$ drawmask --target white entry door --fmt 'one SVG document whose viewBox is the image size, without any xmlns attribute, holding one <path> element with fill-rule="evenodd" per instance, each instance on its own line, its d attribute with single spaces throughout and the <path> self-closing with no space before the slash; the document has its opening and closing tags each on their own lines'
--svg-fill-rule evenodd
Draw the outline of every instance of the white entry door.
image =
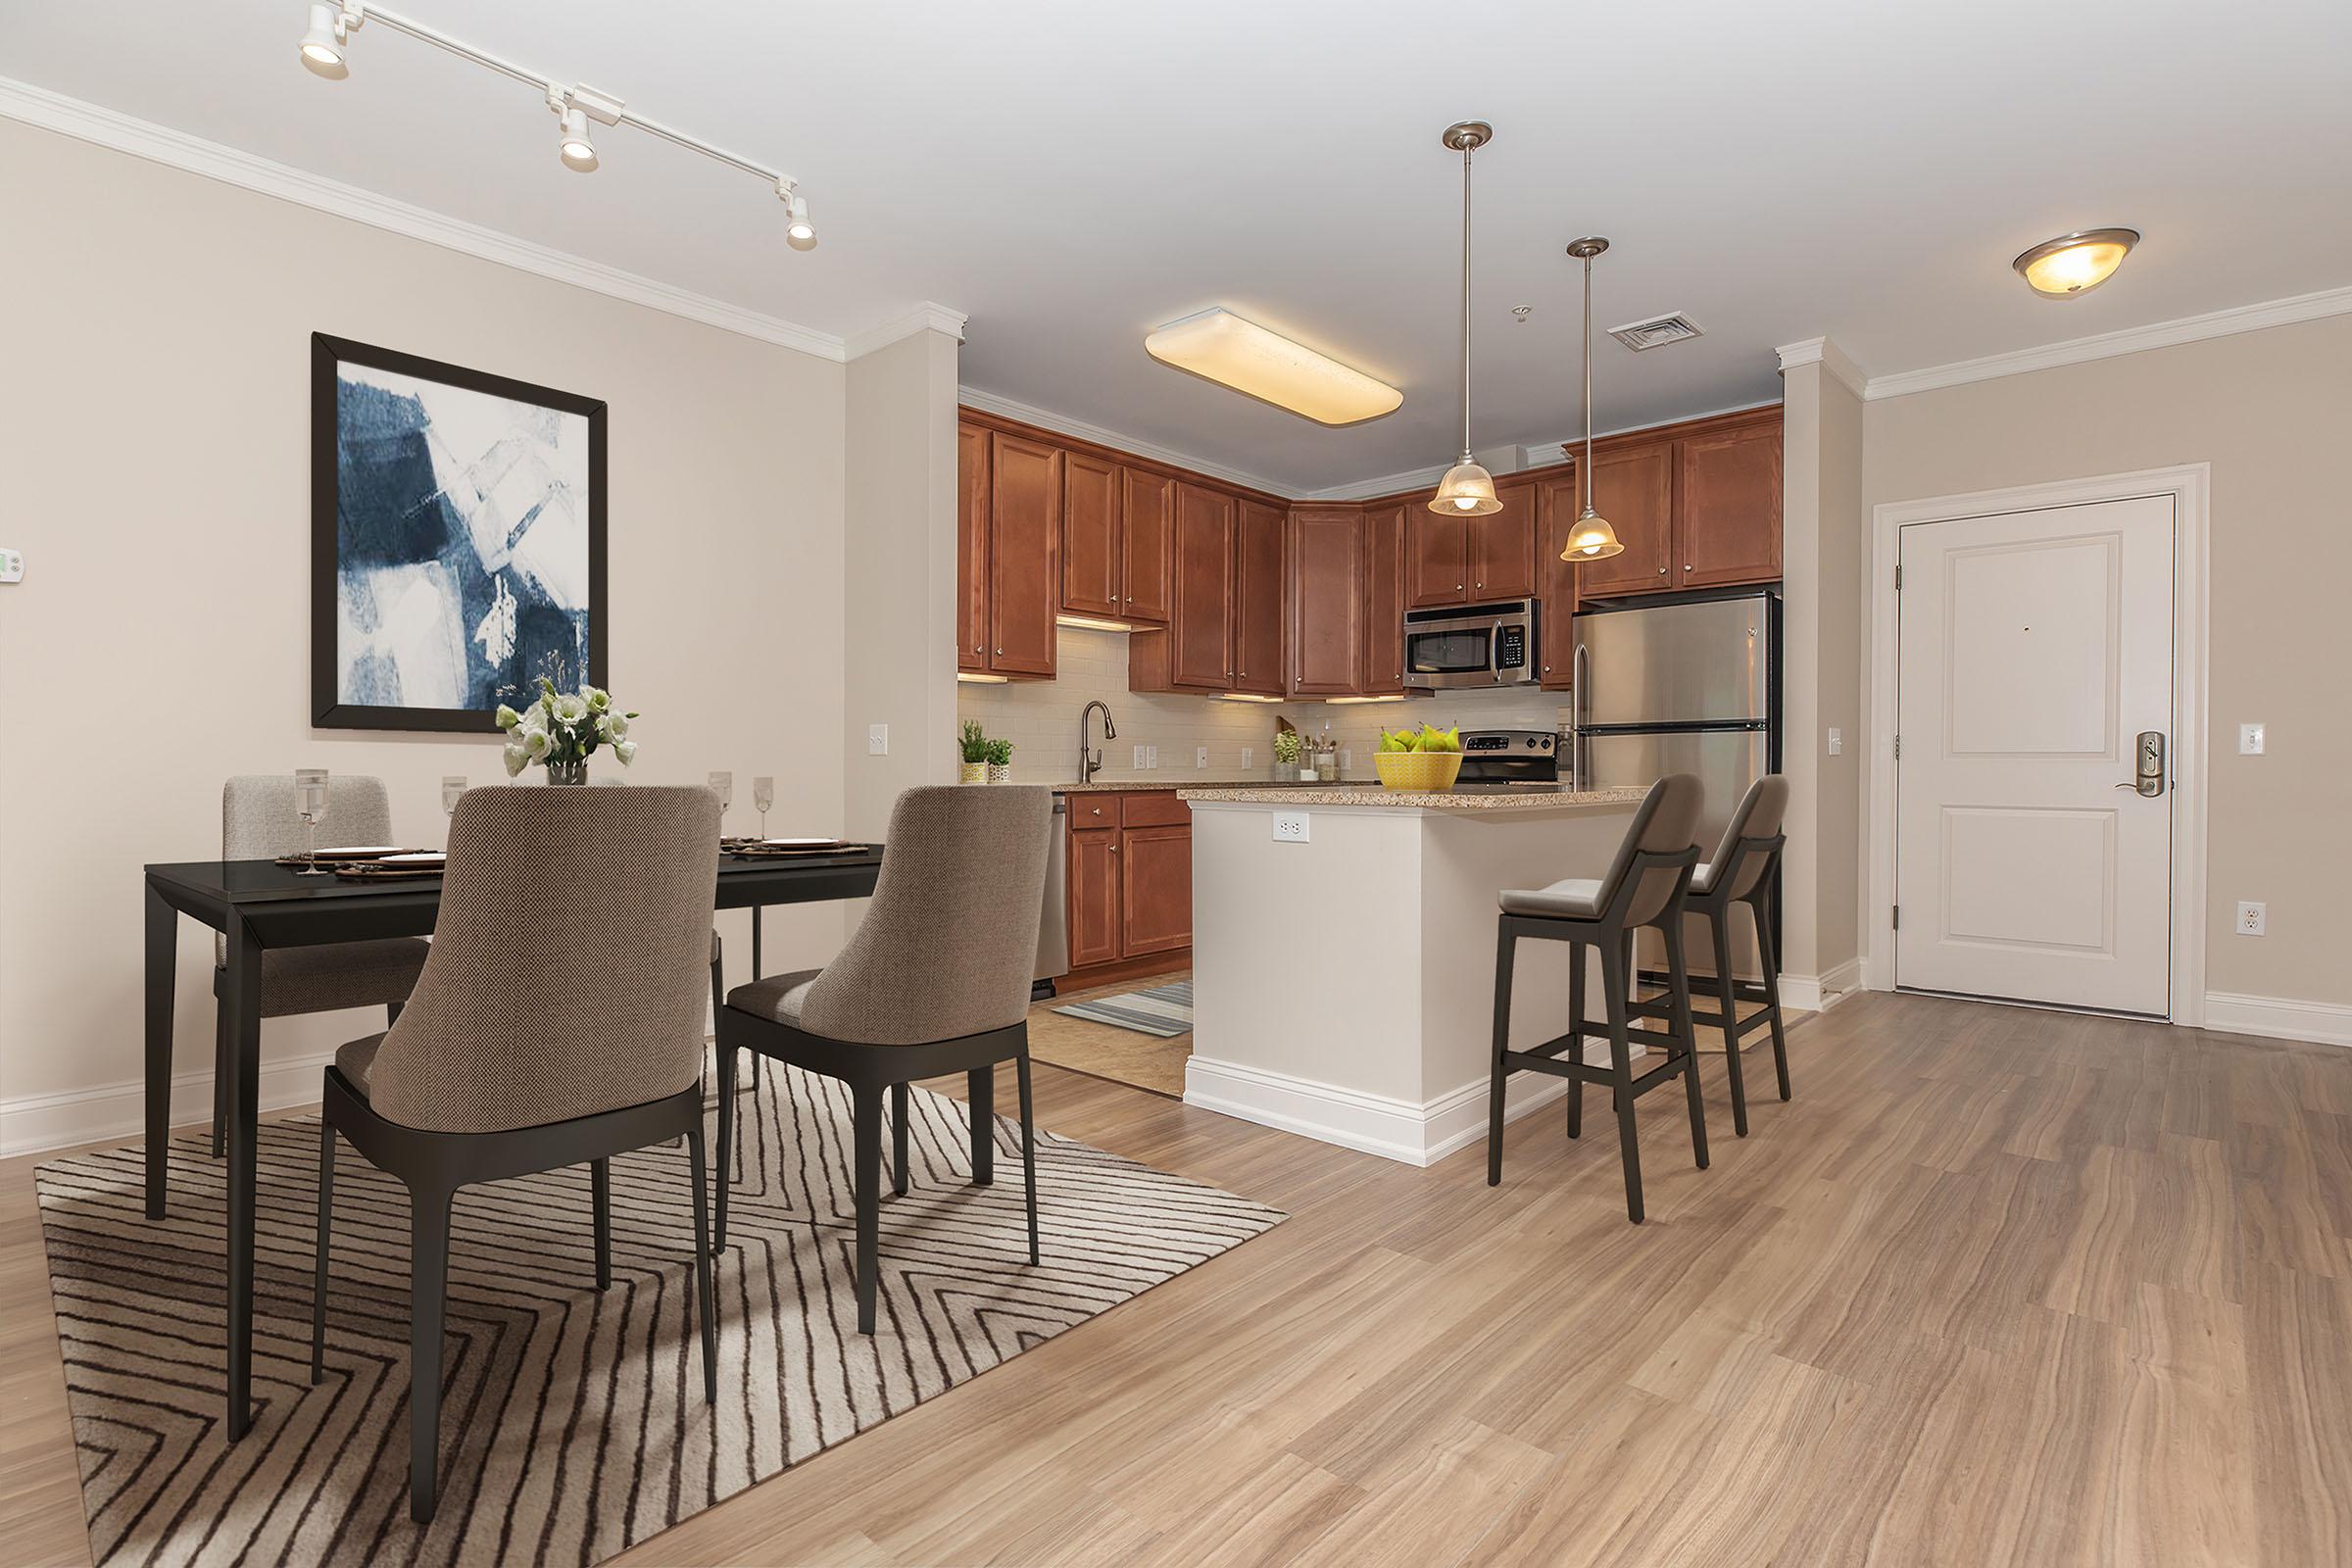
<svg viewBox="0 0 2352 1568">
<path fill-rule="evenodd" d="M 2173 691 L 2174 501 L 2167 495 L 1909 525 L 1900 530 L 1895 982 L 1897 986 L 2163 1016 L 2170 1011 Z M 2133 785 L 2145 734 L 2163 745 L 2162 794 L 2142 795 Z"/>
</svg>

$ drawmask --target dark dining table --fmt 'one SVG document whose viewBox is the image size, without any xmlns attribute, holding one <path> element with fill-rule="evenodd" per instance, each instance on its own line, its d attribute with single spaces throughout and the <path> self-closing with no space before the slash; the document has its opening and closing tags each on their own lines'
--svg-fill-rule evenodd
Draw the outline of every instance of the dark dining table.
<svg viewBox="0 0 2352 1568">
<path fill-rule="evenodd" d="M 145 866 L 145 1142 L 147 1215 L 160 1220 L 166 1213 L 178 916 L 183 914 L 226 937 L 226 968 L 219 978 L 222 1026 L 233 1039 L 226 1057 L 227 1436 L 241 1439 L 251 1422 L 251 1370 L 258 1119 L 259 986 L 262 953 L 272 949 L 430 934 L 435 924 L 442 887 L 440 877 L 364 881 L 304 874 L 271 860 L 215 860 Z M 837 854 L 774 858 L 716 858 L 715 907 L 760 909 L 763 906 L 868 897 L 874 890 L 884 852 L 878 843 Z M 760 966 L 755 923 L 754 971 Z"/>
</svg>

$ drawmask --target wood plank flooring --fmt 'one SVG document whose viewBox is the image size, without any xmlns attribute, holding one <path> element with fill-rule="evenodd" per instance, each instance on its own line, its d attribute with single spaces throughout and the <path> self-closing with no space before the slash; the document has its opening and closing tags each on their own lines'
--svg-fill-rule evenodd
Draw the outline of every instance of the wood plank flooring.
<svg viewBox="0 0 2352 1568">
<path fill-rule="evenodd" d="M 1679 1096 L 1642 1106 L 1649 1223 L 1626 1225 L 1607 1116 L 1572 1146 L 1550 1112 L 1512 1127 L 1503 1187 L 1485 1188 L 1483 1147 L 1424 1172 L 1339 1151 L 1076 1074 L 1039 1069 L 1039 1117 L 1058 1131 L 1284 1205 L 1291 1223 L 644 1544 L 622 1563 L 993 1563 L 2334 1565 L 2352 1562 L 2352 1052 L 1927 998 L 1862 996 L 1790 1035 L 1797 1100 L 1753 1102 L 1751 1138 L 1733 1138 L 1719 1055 L 1707 1073 L 1714 1168 L 1691 1170 Z M 26 1159 L 0 1164 L 0 1537 L 12 1561 L 87 1561 Z"/>
</svg>

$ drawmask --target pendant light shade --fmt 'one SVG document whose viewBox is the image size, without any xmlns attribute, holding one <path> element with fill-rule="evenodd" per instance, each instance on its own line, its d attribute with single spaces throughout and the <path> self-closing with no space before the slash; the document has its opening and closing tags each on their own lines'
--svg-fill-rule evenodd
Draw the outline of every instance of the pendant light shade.
<svg viewBox="0 0 2352 1568">
<path fill-rule="evenodd" d="M 1581 465 L 1585 503 L 1559 559 L 1576 563 L 1605 559 L 1622 554 L 1625 548 L 1609 522 L 1595 512 L 1593 505 L 1592 360 L 1592 259 L 1607 249 L 1609 241 L 1600 237 L 1587 237 L 1570 244 L 1568 254 L 1581 260 L 1583 267 L 1584 316 L 1583 351 L 1584 378 L 1585 449 Z"/>
<path fill-rule="evenodd" d="M 1464 122 L 1449 126 L 1441 137 L 1444 146 L 1461 153 L 1463 177 L 1461 296 L 1460 303 L 1460 362 L 1462 392 L 1462 449 L 1458 462 L 1446 472 L 1428 506 L 1434 514 L 1463 517 L 1494 514 L 1501 509 L 1491 474 L 1472 459 L 1470 432 L 1470 343 L 1471 153 L 1493 139 L 1492 125 L 1482 122 Z"/>
</svg>

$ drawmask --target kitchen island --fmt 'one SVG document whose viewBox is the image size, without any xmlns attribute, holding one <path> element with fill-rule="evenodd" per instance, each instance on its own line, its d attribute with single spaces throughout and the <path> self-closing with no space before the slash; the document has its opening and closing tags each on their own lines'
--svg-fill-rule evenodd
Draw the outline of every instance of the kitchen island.
<svg viewBox="0 0 2352 1568">
<path fill-rule="evenodd" d="M 1497 890 L 1604 873 L 1643 791 L 1550 788 L 1414 793 L 1349 785 L 1179 789 L 1192 812 L 1195 1030 L 1186 1102 L 1413 1164 L 1428 1164 L 1486 1136 Z M 1510 1044 L 1523 1048 L 1555 1038 L 1569 1027 L 1567 946 L 1526 942 L 1519 951 Z M 1561 1096 L 1563 1080 L 1524 1073 L 1513 1081 L 1506 1114 L 1514 1118 Z"/>
</svg>

